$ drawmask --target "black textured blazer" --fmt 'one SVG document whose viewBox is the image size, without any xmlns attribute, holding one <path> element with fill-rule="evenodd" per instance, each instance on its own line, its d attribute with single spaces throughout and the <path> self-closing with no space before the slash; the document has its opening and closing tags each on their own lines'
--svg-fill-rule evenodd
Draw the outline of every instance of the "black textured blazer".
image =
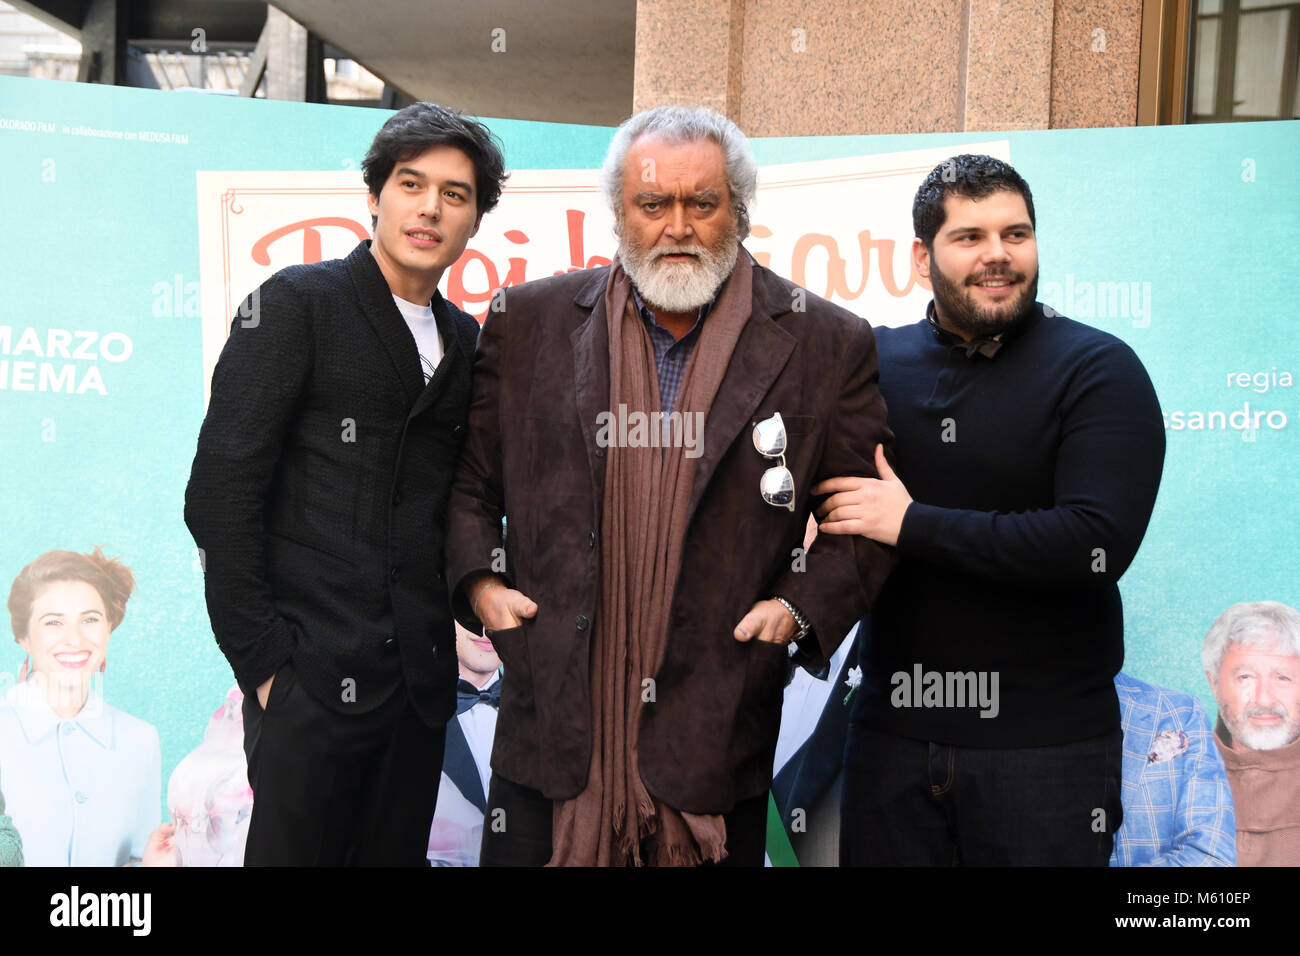
<svg viewBox="0 0 1300 956">
<path fill-rule="evenodd" d="M 210 407 L 201 429 L 185 500 L 185 520 L 203 556 L 207 608 L 216 639 L 247 695 L 292 657 L 299 680 L 319 701 L 338 711 L 366 712 L 382 704 L 405 680 L 421 718 L 433 728 L 454 715 L 457 672 L 453 626 L 442 565 L 448 493 L 465 431 L 478 322 L 435 294 L 432 304 L 445 355 L 426 385 L 413 338 L 365 241 L 345 259 L 285 268 L 244 301 L 213 374 Z"/>
</svg>

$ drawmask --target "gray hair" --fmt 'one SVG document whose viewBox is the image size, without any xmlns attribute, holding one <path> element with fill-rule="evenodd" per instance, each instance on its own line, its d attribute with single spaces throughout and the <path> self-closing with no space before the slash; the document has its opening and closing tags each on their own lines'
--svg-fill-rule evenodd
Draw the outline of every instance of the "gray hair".
<svg viewBox="0 0 1300 956">
<path fill-rule="evenodd" d="M 1216 682 L 1223 659 L 1230 647 L 1241 644 L 1263 644 L 1278 642 L 1292 654 L 1300 656 L 1300 612 L 1278 601 L 1237 603 L 1223 612 L 1212 625 L 1204 640 L 1202 650 L 1202 664 L 1212 682 Z"/>
<path fill-rule="evenodd" d="M 757 166 L 744 133 L 729 118 L 707 107 L 669 106 L 652 108 L 632 116 L 619 127 L 611 143 L 601 170 L 602 189 L 617 221 L 622 217 L 623 170 L 628 152 L 636 141 L 645 136 L 658 137 L 672 144 L 692 143 L 707 139 L 717 143 L 723 152 L 732 208 L 737 220 L 739 238 L 743 240 L 749 233 L 749 208 L 756 198 Z"/>
</svg>

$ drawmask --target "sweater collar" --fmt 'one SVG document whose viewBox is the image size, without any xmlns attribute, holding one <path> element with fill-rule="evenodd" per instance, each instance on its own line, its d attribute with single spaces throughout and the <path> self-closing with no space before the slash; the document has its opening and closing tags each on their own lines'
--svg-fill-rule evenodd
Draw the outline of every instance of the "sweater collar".
<svg viewBox="0 0 1300 956">
<path fill-rule="evenodd" d="M 1041 303 L 1035 302 L 1033 308 L 995 336 L 974 338 L 968 342 L 943 328 L 938 321 L 933 298 L 926 307 L 926 319 L 939 342 L 948 347 L 958 347 L 964 349 L 967 357 L 972 359 L 977 353 L 992 360 L 1003 348 L 1022 335 L 1045 315 L 1045 309 Z"/>
</svg>

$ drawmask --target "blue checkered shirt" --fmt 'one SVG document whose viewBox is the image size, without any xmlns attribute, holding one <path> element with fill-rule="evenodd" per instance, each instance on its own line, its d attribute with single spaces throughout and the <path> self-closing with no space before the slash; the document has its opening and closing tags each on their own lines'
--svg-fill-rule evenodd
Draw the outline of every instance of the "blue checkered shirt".
<svg viewBox="0 0 1300 956">
<path fill-rule="evenodd" d="M 658 323 L 654 314 L 647 306 L 633 286 L 632 291 L 634 302 L 650 336 L 655 355 L 661 411 L 670 412 L 676 409 L 686 371 L 704 321 L 713 305 L 712 301 L 700 308 L 695 325 L 680 339 L 674 339 L 673 335 Z"/>
<path fill-rule="evenodd" d="M 1193 696 L 1146 684 L 1121 672 L 1114 681 L 1122 712 L 1123 742 L 1121 799 L 1124 819 L 1115 839 L 1110 866 L 1232 866 L 1236 864 L 1235 823 L 1232 799 L 1222 759 L 1213 741 L 1213 728 L 1198 700 Z M 1186 750 L 1166 759 L 1149 760 L 1159 734 L 1168 731 L 1185 733 L 1190 741 Z"/>
</svg>

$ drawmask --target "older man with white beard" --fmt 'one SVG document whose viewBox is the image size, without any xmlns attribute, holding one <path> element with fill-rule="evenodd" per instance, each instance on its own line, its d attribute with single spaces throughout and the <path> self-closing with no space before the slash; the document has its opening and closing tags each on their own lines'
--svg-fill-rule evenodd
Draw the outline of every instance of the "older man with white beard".
<svg viewBox="0 0 1300 956">
<path fill-rule="evenodd" d="M 1220 710 L 1214 740 L 1224 760 L 1235 809 L 1238 866 L 1300 866 L 1300 612 L 1279 602 L 1252 602 L 1231 606 L 1213 623 L 1203 643 L 1202 662 Z"/>
<path fill-rule="evenodd" d="M 783 689 L 791 658 L 816 669 L 861 616 L 893 564 L 885 548 L 834 536 L 801 549 L 814 483 L 843 472 L 873 477 L 875 448 L 891 440 L 878 390 L 874 338 L 867 323 L 766 270 L 743 249 L 758 172 L 744 136 L 730 120 L 710 110 L 661 107 L 634 116 L 616 132 L 603 168 L 604 190 L 615 216 L 620 249 L 613 265 L 511 287 L 487 318 L 480 340 L 467 439 L 449 510 L 448 578 L 457 619 L 474 631 L 485 628 L 505 665 L 481 865 L 763 865 L 767 801 Z"/>
</svg>

